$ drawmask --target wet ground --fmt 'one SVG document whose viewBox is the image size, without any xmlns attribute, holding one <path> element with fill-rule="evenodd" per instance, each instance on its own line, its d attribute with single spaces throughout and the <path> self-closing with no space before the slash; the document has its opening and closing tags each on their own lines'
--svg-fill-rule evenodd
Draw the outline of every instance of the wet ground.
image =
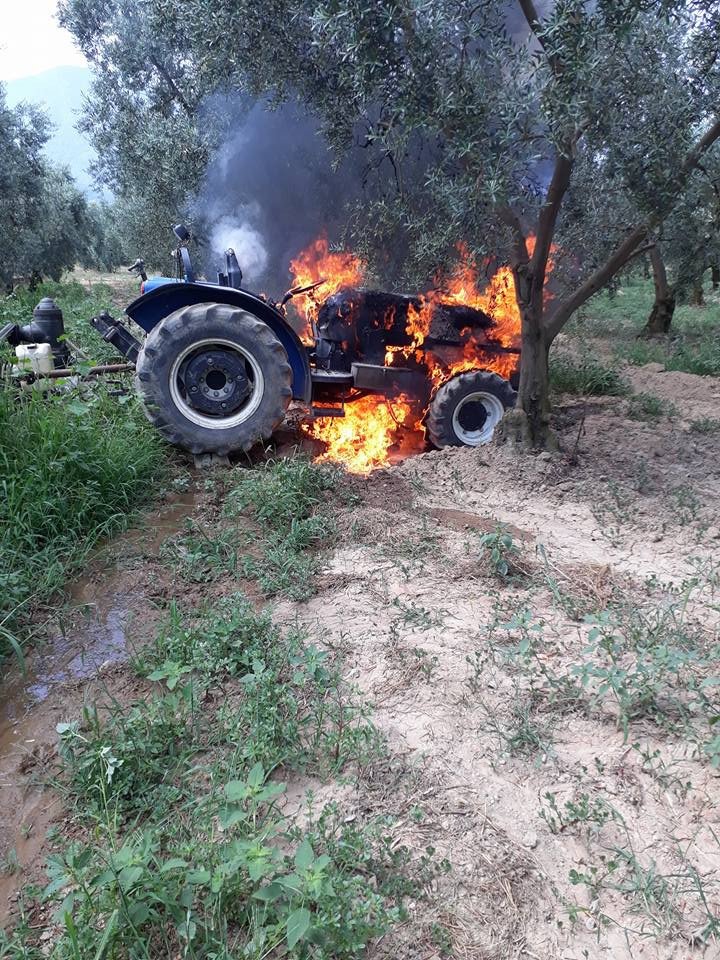
<svg viewBox="0 0 720 960">
<path fill-rule="evenodd" d="M 6 921 L 22 877 L 24 882 L 40 854 L 48 828 L 60 811 L 59 798 L 45 786 L 53 775 L 57 741 L 56 724 L 79 717 L 84 702 L 91 702 L 94 687 L 111 679 L 119 664 L 132 655 L 129 627 L 132 623 L 132 643 L 140 641 L 163 614 L 157 602 L 158 583 L 152 565 L 164 541 L 182 528 L 186 517 L 193 512 L 197 495 L 192 491 L 180 494 L 107 546 L 99 549 L 88 565 L 87 574 L 68 586 L 67 599 L 59 615 L 43 627 L 44 638 L 27 656 L 24 674 L 17 665 L 11 665 L 0 682 L 0 925 Z"/>
</svg>

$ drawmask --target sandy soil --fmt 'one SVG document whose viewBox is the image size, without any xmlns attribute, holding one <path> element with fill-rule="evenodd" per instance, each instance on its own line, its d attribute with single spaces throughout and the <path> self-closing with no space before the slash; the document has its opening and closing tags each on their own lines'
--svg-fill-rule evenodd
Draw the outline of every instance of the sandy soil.
<svg viewBox="0 0 720 960">
<path fill-rule="evenodd" d="M 519 459 L 503 447 L 428 452 L 365 478 L 347 478 L 360 500 L 338 510 L 337 524 L 346 537 L 327 559 L 316 596 L 304 603 L 280 602 L 274 607 L 277 622 L 304 622 L 325 644 L 344 653 L 348 680 L 366 692 L 390 747 L 390 760 L 369 768 L 357 786 L 341 791 L 348 809 L 395 815 L 397 840 L 419 851 L 430 845 L 453 866 L 410 922 L 372 949 L 373 957 L 438 958 L 437 931 L 442 929 L 457 958 L 662 958 L 666 960 L 720 956 L 715 939 L 704 945 L 697 936 L 710 915 L 720 916 L 720 785 L 717 772 L 684 741 L 639 718 L 627 737 L 610 716 L 533 707 L 532 722 L 541 742 L 537 750 L 513 751 L 506 738 L 513 707 L 527 700 L 527 681 L 507 661 L 516 633 L 498 626 L 524 611 L 543 628 L 548 660 L 557 671 L 579 661 L 588 638 L 581 616 L 617 601 L 661 606 L 703 563 L 708 587 L 687 614 L 704 634 L 717 641 L 717 567 L 720 560 L 720 434 L 691 433 L 690 421 L 717 415 L 720 381 L 662 371 L 651 365 L 633 373 L 636 389 L 671 398 L 680 410 L 674 419 L 649 424 L 628 419 L 625 399 L 564 402 L 556 414 L 566 453 Z M 30 657 L 31 679 L 12 675 L 5 683 L 0 745 L 0 856 L 15 848 L 21 870 L 0 878 L 0 915 L 6 915 L 20 883 L 40 874 L 46 825 L 63 814 L 56 796 L 42 785 L 54 767 L 55 723 L 74 714 L 102 683 L 119 692 L 129 680 L 118 663 L 130 637 L 139 644 L 154 626 L 164 598 L 175 594 L 191 603 L 200 587 L 175 582 L 158 558 L 159 545 L 177 529 L 183 515 L 210 510 L 207 494 L 196 492 L 148 519 L 146 532 L 122 537 L 95 561 L 88 578 L 74 589 L 64 636 Z M 516 576 L 506 581 L 494 576 L 479 541 L 502 522 L 518 548 Z M 558 806 L 598 799 L 609 818 L 554 825 L 548 794 Z M 617 873 L 618 885 L 572 883 L 573 873 L 601 876 L 620 849 L 632 852 L 634 869 Z M 76 669 L 89 647 L 96 651 L 86 674 Z M 222 580 L 211 587 L 218 594 L 238 587 Z M 91 604 L 91 617 L 79 620 L 78 604 Z M 32 691 L 37 682 L 49 688 L 42 698 Z"/>
</svg>

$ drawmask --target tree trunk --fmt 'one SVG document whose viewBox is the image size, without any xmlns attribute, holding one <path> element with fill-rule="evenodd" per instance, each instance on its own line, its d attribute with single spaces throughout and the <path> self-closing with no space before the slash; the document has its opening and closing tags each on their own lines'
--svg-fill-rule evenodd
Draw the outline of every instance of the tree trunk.
<svg viewBox="0 0 720 960">
<path fill-rule="evenodd" d="M 704 297 L 702 279 L 694 283 L 691 295 L 690 301 L 691 305 L 700 306 L 704 305 Z"/>
<path fill-rule="evenodd" d="M 522 350 L 520 362 L 520 378 L 516 407 L 506 413 L 500 428 L 500 439 L 507 440 L 525 451 L 536 449 L 555 451 L 559 448 L 558 439 L 550 425 L 550 410 L 548 357 L 549 349 L 542 326 L 542 313 L 528 304 L 520 304 L 522 323 Z"/>
<path fill-rule="evenodd" d="M 668 282 L 666 268 L 659 248 L 656 246 L 651 249 L 649 256 L 652 267 L 655 292 L 655 300 L 649 317 L 646 324 L 641 333 L 642 336 L 651 337 L 666 335 L 669 331 L 676 304 L 675 290 Z"/>
<path fill-rule="evenodd" d="M 714 263 L 711 267 L 711 276 L 712 288 L 715 292 L 720 286 L 720 265 Z"/>
</svg>

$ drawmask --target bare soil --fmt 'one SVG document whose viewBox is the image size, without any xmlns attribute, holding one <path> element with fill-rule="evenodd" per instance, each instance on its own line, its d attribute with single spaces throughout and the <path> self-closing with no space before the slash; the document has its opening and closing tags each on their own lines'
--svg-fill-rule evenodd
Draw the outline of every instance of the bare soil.
<svg viewBox="0 0 720 960">
<path fill-rule="evenodd" d="M 716 939 L 698 936 L 708 916 L 720 917 L 720 785 L 717 771 L 685 741 L 639 719 L 628 737 L 611 718 L 548 710 L 532 715 L 543 736 L 539 749 L 513 751 L 502 734 L 509 710 L 522 691 L 502 662 L 502 623 L 524 610 L 552 641 L 555 669 L 580 661 L 587 636 L 578 620 L 614 602 L 661 603 L 669 588 L 720 562 L 720 434 L 690 432 L 692 420 L 717 416 L 720 381 L 658 370 L 653 364 L 632 373 L 635 388 L 673 400 L 679 414 L 652 424 L 628 419 L 626 399 L 567 400 L 555 415 L 565 453 L 521 458 L 503 446 L 428 452 L 347 484 L 359 497 L 338 509 L 337 526 L 346 535 L 328 557 L 314 597 L 305 603 L 276 603 L 276 621 L 305 623 L 321 642 L 344 653 L 348 680 L 365 692 L 390 746 L 390 760 L 370 768 L 358 784 L 335 792 L 349 810 L 395 815 L 396 842 L 449 859 L 452 869 L 406 924 L 372 949 L 372 957 L 439 958 L 439 930 L 457 958 L 662 958 L 668 960 L 720 956 Z M 0 858 L 17 853 L 18 869 L 0 876 L 0 919 L 7 920 L 20 885 L 41 876 L 47 826 L 63 815 L 62 799 L 52 788 L 57 721 L 72 719 L 103 685 L 121 698 L 132 685 L 121 659 L 155 629 L 169 596 L 190 607 L 204 595 L 231 592 L 238 584 L 223 579 L 209 586 L 176 582 L 158 557 L 159 546 L 189 516 L 212 515 L 214 505 L 200 482 L 193 493 L 148 518 L 146 526 L 109 544 L 71 594 L 63 624 L 29 659 L 29 677 L 11 672 L 3 684 L 0 720 Z M 558 806 L 597 796 L 616 813 L 607 823 L 588 822 L 552 828 L 547 818 L 549 793 Z M 517 546 L 515 577 L 495 577 L 479 541 L 502 523 Z M 602 875 L 619 848 L 633 851 L 636 884 L 598 887 L 571 881 L 575 874 Z M 718 601 L 711 587 L 693 612 L 709 633 L 717 632 Z M 288 800 L 295 803 L 309 784 L 297 783 Z"/>
</svg>

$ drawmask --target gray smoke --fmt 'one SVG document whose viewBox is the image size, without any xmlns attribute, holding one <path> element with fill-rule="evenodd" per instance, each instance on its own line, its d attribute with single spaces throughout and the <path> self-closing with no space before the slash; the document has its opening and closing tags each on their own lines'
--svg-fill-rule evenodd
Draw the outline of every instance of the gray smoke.
<svg viewBox="0 0 720 960">
<path fill-rule="evenodd" d="M 347 207 L 362 194 L 364 155 L 359 148 L 335 167 L 333 157 L 315 116 L 295 104 L 272 109 L 264 102 L 257 102 L 248 109 L 243 102 L 222 101 L 231 104 L 234 131 L 211 163 L 195 205 L 194 219 L 208 242 L 205 252 L 205 271 L 210 280 L 222 265 L 224 250 L 229 246 L 235 250 L 248 288 L 278 297 L 290 284 L 289 262 L 324 229 L 331 243 L 340 241 L 347 221 Z"/>
</svg>

